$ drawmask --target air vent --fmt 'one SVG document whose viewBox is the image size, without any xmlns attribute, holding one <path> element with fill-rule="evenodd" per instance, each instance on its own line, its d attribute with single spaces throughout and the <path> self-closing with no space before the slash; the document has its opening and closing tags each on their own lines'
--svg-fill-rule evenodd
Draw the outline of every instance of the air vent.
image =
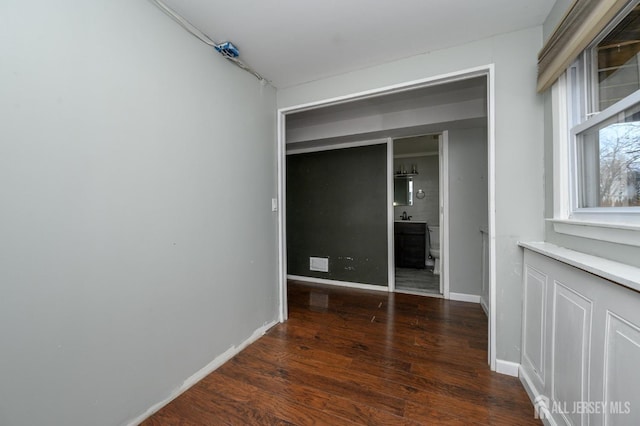
<svg viewBox="0 0 640 426">
<path fill-rule="evenodd" d="M 328 272 L 328 258 L 314 257 L 310 257 L 310 265 L 309 267 L 311 271 Z"/>
</svg>

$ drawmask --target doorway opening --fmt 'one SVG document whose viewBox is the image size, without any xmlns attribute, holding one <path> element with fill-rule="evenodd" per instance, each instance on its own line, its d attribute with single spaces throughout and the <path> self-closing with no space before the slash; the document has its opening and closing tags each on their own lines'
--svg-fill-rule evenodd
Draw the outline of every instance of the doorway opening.
<svg viewBox="0 0 640 426">
<path fill-rule="evenodd" d="M 484 127 L 485 146 L 487 162 L 486 175 L 488 192 L 486 213 L 488 218 L 486 227 L 488 286 L 487 308 L 489 320 L 488 353 L 491 369 L 495 370 L 496 327 L 495 302 L 496 297 L 495 228 L 495 118 L 493 65 L 488 65 L 473 69 L 348 95 L 279 109 L 277 116 L 278 150 L 278 219 L 279 283 L 280 321 L 287 320 L 287 207 L 286 203 L 287 185 L 287 150 L 295 145 L 297 150 L 316 150 L 319 144 L 331 149 L 357 146 L 361 144 L 370 145 L 372 140 L 399 138 L 411 135 L 429 134 L 450 128 L 448 120 L 458 129 Z M 484 82 L 482 99 L 472 102 L 460 101 L 458 110 L 451 104 L 447 104 L 447 108 L 431 108 L 432 114 L 427 116 L 434 122 L 421 125 L 405 125 L 399 133 L 385 129 L 369 130 L 359 133 L 339 134 L 346 127 L 353 130 L 362 114 L 361 110 L 354 109 L 353 105 L 366 105 L 373 101 L 375 108 L 380 108 L 381 102 L 387 106 L 401 104 L 409 114 L 394 114 L 401 120 L 411 120 L 417 117 L 424 118 L 423 110 L 410 103 L 424 101 L 425 92 L 444 104 L 459 93 L 451 90 L 458 84 L 464 86 L 479 78 Z M 306 112 L 315 111 L 322 117 L 326 112 L 339 113 L 341 118 L 338 126 L 310 125 L 310 133 L 303 135 L 298 127 L 294 132 L 289 127 L 290 119 L 304 121 L 309 118 Z M 384 266 L 389 275 L 386 285 L 374 285 L 376 290 L 395 291 L 395 274 L 392 268 L 394 253 L 389 249 L 389 262 Z M 454 297 L 447 290 L 447 256 L 441 253 L 441 273 L 445 270 L 442 292 L 444 298 Z M 388 238 L 393 240 L 393 224 L 394 218 L 393 213 L 388 216 Z M 459 116 L 478 109 L 482 109 L 482 115 L 463 117 Z M 387 194 L 393 194 L 393 175 L 389 172 L 388 186 L 392 189 Z M 440 250 L 446 252 L 448 236 L 443 237 Z M 423 99 L 410 98 L 414 92 L 418 98 L 422 93 Z M 348 282 L 340 283 L 332 282 L 336 285 L 353 284 Z M 312 138 L 323 132 L 325 136 Z M 393 165 L 388 165 L 387 170 L 393 170 Z M 387 203 L 391 211 L 394 205 Z M 384 124 L 386 120 L 375 121 Z M 406 96 L 410 99 L 399 99 Z"/>
<path fill-rule="evenodd" d="M 393 246 L 394 284 L 396 292 L 442 297 L 444 276 L 442 267 L 443 227 L 443 201 L 444 197 L 442 184 L 443 158 L 442 154 L 443 134 L 438 133 L 392 139 L 393 153 Z"/>
</svg>

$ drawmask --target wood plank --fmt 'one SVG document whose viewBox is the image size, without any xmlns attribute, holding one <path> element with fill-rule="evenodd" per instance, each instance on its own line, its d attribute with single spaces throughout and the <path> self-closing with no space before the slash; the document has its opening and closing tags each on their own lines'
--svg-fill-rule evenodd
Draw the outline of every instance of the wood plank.
<svg viewBox="0 0 640 426">
<path fill-rule="evenodd" d="M 388 389 L 380 387 L 379 379 L 362 375 L 355 377 L 350 373 L 352 369 L 337 368 L 332 370 L 328 365 L 321 369 L 290 359 L 283 360 L 278 354 L 274 354 L 270 351 L 262 351 L 252 344 L 251 351 L 246 351 L 232 360 L 236 365 L 257 367 L 261 371 L 273 377 L 293 381 L 320 389 L 327 393 L 343 397 L 348 396 L 357 396 L 357 401 L 390 413 L 396 415 L 402 416 L 405 404 L 403 398 L 390 394 Z"/>
<path fill-rule="evenodd" d="M 392 294 L 303 283 L 291 281 L 288 288 L 289 320 L 272 328 L 268 333 L 143 423 L 143 425 L 191 425 L 195 424 L 266 425 L 351 424 L 415 426 L 421 424 L 466 425 L 540 425 L 533 417 L 533 407 L 518 379 L 491 372 L 487 365 L 487 320 L 481 308 L 475 304 L 402 294 Z"/>
<path fill-rule="evenodd" d="M 215 378 L 215 386 L 221 386 L 227 389 L 234 388 L 238 385 L 227 385 L 220 377 L 225 377 L 225 380 L 238 381 L 247 384 L 251 383 L 258 387 L 291 401 L 295 401 L 303 403 L 305 407 L 309 407 L 336 417 L 336 424 L 350 424 L 354 422 L 358 424 L 418 425 L 418 423 L 370 406 L 360 401 L 354 401 L 350 398 L 346 398 L 326 392 L 309 384 L 300 384 L 298 380 L 289 380 L 282 377 L 274 378 L 257 370 L 246 370 L 238 374 L 238 369 L 234 368 L 223 372 Z M 233 374 L 234 378 L 227 375 Z"/>
</svg>

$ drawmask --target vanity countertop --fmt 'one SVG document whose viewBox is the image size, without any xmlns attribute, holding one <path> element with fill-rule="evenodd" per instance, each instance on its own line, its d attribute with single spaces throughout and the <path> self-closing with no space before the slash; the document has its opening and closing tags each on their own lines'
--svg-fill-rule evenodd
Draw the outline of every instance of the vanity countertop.
<svg viewBox="0 0 640 426">
<path fill-rule="evenodd" d="M 395 220 L 396 223 L 415 223 L 424 224 L 428 223 L 426 221 L 414 220 Z"/>
</svg>

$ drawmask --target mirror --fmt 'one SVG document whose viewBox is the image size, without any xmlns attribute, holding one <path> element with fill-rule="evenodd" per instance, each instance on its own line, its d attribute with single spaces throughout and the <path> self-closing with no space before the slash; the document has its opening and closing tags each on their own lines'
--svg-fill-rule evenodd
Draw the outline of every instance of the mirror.
<svg viewBox="0 0 640 426">
<path fill-rule="evenodd" d="M 413 181 L 412 177 L 406 176 L 394 176 L 394 206 L 413 206 Z"/>
</svg>

